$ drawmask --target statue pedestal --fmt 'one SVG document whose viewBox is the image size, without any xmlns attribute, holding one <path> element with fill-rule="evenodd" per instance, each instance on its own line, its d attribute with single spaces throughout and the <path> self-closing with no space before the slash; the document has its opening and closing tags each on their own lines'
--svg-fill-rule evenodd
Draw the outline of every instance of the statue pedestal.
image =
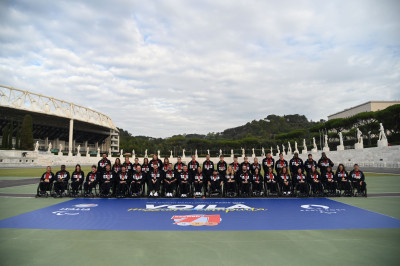
<svg viewBox="0 0 400 266">
<path fill-rule="evenodd" d="M 169 158 L 171 161 L 173 158 L 173 156 L 171 154 Z"/>
<path fill-rule="evenodd" d="M 72 157 L 73 155 L 70 151 L 68 154 L 69 157 Z"/>
<path fill-rule="evenodd" d="M 325 152 L 329 152 L 330 150 L 330 148 L 326 146 L 324 147 L 323 148 L 324 153 Z"/>
<path fill-rule="evenodd" d="M 275 156 L 279 156 L 279 152 L 277 152 Z"/>
<path fill-rule="evenodd" d="M 337 151 L 343 151 L 344 149 L 344 145 L 338 145 L 337 147 Z"/>
<path fill-rule="evenodd" d="M 363 143 L 355 143 L 355 147 L 354 145 L 355 149 L 363 149 Z"/>
<path fill-rule="evenodd" d="M 378 140 L 377 145 L 379 147 L 388 147 L 388 143 L 387 139 L 382 139 L 384 140 Z"/>
<path fill-rule="evenodd" d="M 257 157 L 256 156 L 253 152 L 252 157 L 253 158 Z"/>
<path fill-rule="evenodd" d="M 317 148 L 314 148 L 310 151 L 313 153 L 317 153 L 318 152 Z"/>
<path fill-rule="evenodd" d="M 62 156 L 63 154 L 63 153 L 59 151 L 58 154 L 58 156 Z"/>
<path fill-rule="evenodd" d="M 78 152 L 76 156 L 78 157 L 81 157 L 81 154 L 79 153 Z"/>
<path fill-rule="evenodd" d="M 296 149 L 294 152 L 294 153 L 298 153 L 299 155 L 299 150 Z"/>
<path fill-rule="evenodd" d="M 307 154 L 307 150 L 305 149 L 303 149 L 301 153 L 302 154 Z"/>
<path fill-rule="evenodd" d="M 88 153 L 87 152 L 86 157 L 90 157 L 90 154 Z"/>
</svg>

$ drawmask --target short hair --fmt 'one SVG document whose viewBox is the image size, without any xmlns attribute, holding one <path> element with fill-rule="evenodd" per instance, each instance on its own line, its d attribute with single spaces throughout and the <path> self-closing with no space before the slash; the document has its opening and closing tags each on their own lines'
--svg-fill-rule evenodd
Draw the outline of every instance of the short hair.
<svg viewBox="0 0 400 266">
<path fill-rule="evenodd" d="M 234 159 L 238 159 L 238 157 L 236 156 L 234 156 Z"/>
<path fill-rule="evenodd" d="M 308 154 L 308 156 L 312 156 L 312 154 Z"/>
<path fill-rule="evenodd" d="M 96 165 L 92 165 L 91 168 L 93 168 L 97 169 L 97 166 Z"/>
<path fill-rule="evenodd" d="M 281 155 L 283 155 L 283 153 L 279 153 L 279 157 Z"/>
</svg>

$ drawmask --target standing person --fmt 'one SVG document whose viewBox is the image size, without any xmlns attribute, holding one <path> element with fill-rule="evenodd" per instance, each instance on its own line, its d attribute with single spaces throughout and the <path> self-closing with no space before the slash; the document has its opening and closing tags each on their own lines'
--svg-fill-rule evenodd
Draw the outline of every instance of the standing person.
<svg viewBox="0 0 400 266">
<path fill-rule="evenodd" d="M 139 158 L 136 157 L 132 166 L 133 172 L 136 171 L 137 167 L 140 166 L 141 166 L 139 162 Z"/>
<path fill-rule="evenodd" d="M 199 164 L 196 160 L 194 155 L 192 155 L 192 159 L 191 160 L 188 164 L 188 170 L 189 174 L 193 177 L 196 173 L 197 169 L 200 165 Z"/>
<path fill-rule="evenodd" d="M 146 175 L 142 170 L 141 165 L 137 166 L 136 170 L 131 177 L 130 188 L 131 197 L 132 196 L 139 197 L 137 196 L 143 195 L 144 189 L 144 184 L 146 181 Z"/>
<path fill-rule="evenodd" d="M 358 195 L 362 195 L 366 196 L 366 188 L 365 177 L 364 173 L 360 170 L 358 164 L 354 164 L 354 167 L 352 171 L 351 171 L 349 175 L 350 175 L 352 181 L 353 187 L 357 189 L 357 193 L 356 196 Z"/>
<path fill-rule="evenodd" d="M 252 179 L 252 175 L 249 173 L 247 168 L 246 165 L 243 165 L 242 169 L 238 176 L 238 178 L 240 181 L 241 191 L 241 195 L 245 197 L 248 197 L 250 194 L 250 183 Z"/>
<path fill-rule="evenodd" d="M 179 184 L 180 194 L 181 197 L 186 198 L 190 192 L 190 188 L 191 182 L 189 174 L 187 170 L 187 166 L 185 165 L 184 164 L 182 171 L 179 173 L 177 173 L 178 180 Z"/>
<path fill-rule="evenodd" d="M 283 195 L 291 195 L 292 187 L 292 181 L 288 172 L 288 170 L 286 166 L 282 167 L 278 174 L 280 186 L 281 186 Z M 280 165 L 280 162 L 277 161 L 277 165 L 279 163 Z"/>
<path fill-rule="evenodd" d="M 329 158 L 328 159 L 325 152 L 322 152 L 322 156 L 319 160 L 318 162 L 318 166 L 320 170 L 322 176 L 324 175 L 326 171 L 328 166 L 332 167 L 331 168 L 335 165 L 334 164 Z"/>
<path fill-rule="evenodd" d="M 202 187 L 203 189 L 204 183 L 204 178 L 203 174 L 202 169 L 199 165 L 197 168 L 197 170 L 194 175 L 192 180 L 193 180 L 194 183 L 195 197 L 199 197 L 203 196 Z"/>
<path fill-rule="evenodd" d="M 148 182 L 149 180 L 150 167 L 148 158 L 144 158 L 143 163 L 141 167 L 141 169 L 143 173 L 143 178 L 144 176 L 143 182 L 149 186 Z"/>
<path fill-rule="evenodd" d="M 210 177 L 208 183 L 210 187 L 210 194 L 221 194 L 222 190 L 221 188 L 222 188 L 223 181 L 221 177 L 218 173 L 217 169 L 214 169 L 213 173 Z"/>
<path fill-rule="evenodd" d="M 163 171 L 163 175 L 164 174 L 169 170 L 169 165 L 170 163 L 168 158 L 166 156 L 164 159 L 162 171 Z"/>
<path fill-rule="evenodd" d="M 151 171 L 150 169 L 149 176 L 148 187 L 150 192 L 149 196 L 152 197 L 158 197 L 160 192 L 160 185 L 162 178 L 162 172 L 158 170 L 158 165 L 156 161 L 154 161 L 154 165 L 153 166 Z"/>
<path fill-rule="evenodd" d="M 132 163 L 130 161 L 129 156 L 127 156 L 126 155 L 125 160 L 123 164 L 123 166 L 125 166 L 128 173 L 131 175 L 134 173 L 134 169 Z"/>
<path fill-rule="evenodd" d="M 54 187 L 55 191 L 57 197 L 61 197 L 67 188 L 68 186 L 68 182 L 70 178 L 70 174 L 66 169 L 65 165 L 61 165 L 61 170 L 57 172 L 56 171 Z"/>
<path fill-rule="evenodd" d="M 113 195 L 111 196 L 115 196 L 117 192 L 117 186 L 119 183 L 120 182 L 119 177 L 120 172 L 122 168 L 122 166 L 119 158 L 116 158 L 115 161 L 114 165 L 112 167 L 113 176 L 115 177 L 112 186 Z"/>
<path fill-rule="evenodd" d="M 258 167 L 256 167 L 252 176 L 252 187 L 253 195 L 258 196 L 264 195 L 263 194 L 263 178 Z"/>
<path fill-rule="evenodd" d="M 293 178 L 294 186 L 301 196 L 308 196 L 308 192 L 309 190 L 308 188 L 307 177 L 303 172 L 301 168 L 297 168 L 297 172 L 293 175 Z"/>
<path fill-rule="evenodd" d="M 224 156 L 222 155 L 220 155 L 220 160 L 217 164 L 217 169 L 219 176 L 223 179 L 224 179 L 227 168 L 227 164 L 224 160 Z"/>
<path fill-rule="evenodd" d="M 250 167 L 251 171 L 251 172 L 254 176 L 255 173 L 255 169 L 258 169 L 258 172 L 261 173 L 261 166 L 258 162 L 258 158 L 256 157 L 255 156 L 254 161 L 251 165 Z"/>
<path fill-rule="evenodd" d="M 225 188 L 226 194 L 228 197 L 232 197 L 236 196 L 237 192 L 237 182 L 236 180 L 237 178 L 232 166 L 233 165 L 229 165 L 226 172 L 225 179 Z"/>
<path fill-rule="evenodd" d="M 234 156 L 234 162 L 230 164 L 232 167 L 235 173 L 235 174 L 240 172 L 241 171 L 240 167 L 240 163 L 238 161 L 238 157 L 236 156 Z"/>
<path fill-rule="evenodd" d="M 312 167 L 313 166 L 317 167 L 317 162 L 314 160 L 313 159 L 312 154 L 308 154 L 308 158 L 304 163 L 304 168 L 306 172 L 307 176 L 310 172 Z"/>
<path fill-rule="evenodd" d="M 279 181 L 273 171 L 273 168 L 271 167 L 270 166 L 267 170 L 267 171 L 265 174 L 264 180 L 267 188 L 271 194 L 276 194 L 279 192 L 278 183 Z"/>
<path fill-rule="evenodd" d="M 161 171 L 163 167 L 163 165 L 161 159 L 160 160 L 156 154 L 153 154 L 152 159 L 149 163 L 150 167 L 153 168 L 154 164 L 157 164 L 157 167 L 158 171 Z"/>
<path fill-rule="evenodd" d="M 46 172 L 42 174 L 41 179 L 40 177 L 39 190 L 40 194 L 37 195 L 39 196 L 43 196 L 47 193 L 45 192 L 48 191 L 51 189 L 51 185 L 53 182 L 55 177 L 53 172 L 51 171 L 51 167 L 47 165 Z"/>
<path fill-rule="evenodd" d="M 302 168 L 301 169 L 303 173 L 303 168 L 304 166 L 303 161 L 300 157 L 299 159 L 299 154 L 296 152 L 295 152 L 293 157 L 290 161 L 289 163 L 290 167 L 290 171 L 292 175 L 294 175 L 298 173 L 298 168 Z"/>
<path fill-rule="evenodd" d="M 324 185 L 330 196 L 336 196 L 337 182 L 336 184 L 335 176 L 330 166 L 328 166 L 326 170 L 326 171 L 322 177 L 322 180 Z"/>
<path fill-rule="evenodd" d="M 211 160 L 210 162 L 210 156 L 211 155 L 207 154 L 206 159 L 203 164 L 203 174 L 207 183 L 208 183 L 209 180 L 214 171 L 214 164 Z M 207 186 L 205 186 L 205 190 L 207 193 Z"/>
<path fill-rule="evenodd" d="M 350 196 L 351 194 L 351 182 L 350 177 L 346 170 L 345 171 L 345 167 L 343 164 L 339 164 L 337 170 L 335 174 L 335 178 L 338 184 L 338 187 L 341 192 L 343 190 L 345 195 Z"/>
<path fill-rule="evenodd" d="M 88 173 L 86 177 L 86 180 L 84 184 L 84 196 L 87 197 L 91 195 L 93 195 L 92 191 L 95 187 L 99 181 L 99 177 L 96 165 L 92 165 L 91 170 L 92 171 Z"/>
<path fill-rule="evenodd" d="M 106 165 L 110 165 L 111 168 L 111 162 L 108 158 L 107 160 L 107 153 L 103 152 L 102 154 L 102 158 L 98 163 L 98 168 L 97 166 L 98 171 L 102 173 L 106 171 Z"/>
<path fill-rule="evenodd" d="M 181 157 L 179 155 L 177 158 L 177 162 L 174 166 L 174 169 L 177 175 L 179 175 L 183 170 L 183 168 L 185 165 L 182 161 Z"/>
<path fill-rule="evenodd" d="M 282 153 L 280 153 L 279 156 L 279 160 L 276 161 L 275 165 L 275 169 L 278 176 L 280 176 L 280 174 L 283 168 L 287 168 L 288 167 L 288 163 L 284 158 Z"/>
<path fill-rule="evenodd" d="M 176 179 L 176 174 L 171 163 L 169 163 L 168 166 L 168 168 L 164 175 L 164 181 L 163 181 L 165 192 L 165 196 L 168 197 L 173 197 L 173 193 L 176 187 L 177 177 Z M 164 162 L 164 166 L 165 168 L 165 164 Z"/>
<path fill-rule="evenodd" d="M 320 174 L 315 166 L 312 166 L 311 170 L 309 174 L 308 179 L 311 184 L 313 192 L 313 194 L 319 195 L 319 196 L 323 195 L 323 190 L 322 179 Z"/>
<path fill-rule="evenodd" d="M 251 165 L 249 161 L 248 162 L 248 157 L 244 157 L 244 160 L 242 164 L 241 162 L 240 169 L 243 169 L 243 166 L 246 166 L 247 171 L 250 172 L 251 172 Z"/>
<path fill-rule="evenodd" d="M 272 168 L 272 171 L 275 167 L 275 162 L 274 157 L 273 159 L 270 152 L 268 152 L 266 156 L 267 157 L 262 160 L 262 165 L 264 170 L 264 174 L 268 173 L 268 168 Z"/>
<path fill-rule="evenodd" d="M 117 183 L 116 188 L 116 194 L 115 192 L 116 197 L 121 198 L 126 196 L 128 189 L 128 183 L 132 182 L 131 181 L 131 178 L 127 171 L 125 166 L 122 166 L 121 171 L 114 175 L 118 178 L 116 178 L 118 181 L 114 183 Z"/>
<path fill-rule="evenodd" d="M 74 171 L 71 176 L 71 190 L 72 196 L 76 197 L 78 195 L 78 191 L 81 186 L 83 182 L 85 177 L 84 173 L 81 169 L 81 165 L 77 164 Z"/>
<path fill-rule="evenodd" d="M 100 181 L 100 197 L 109 197 L 110 195 L 110 190 L 112 187 L 113 181 L 115 177 L 113 174 L 113 172 L 111 169 L 111 165 L 107 163 L 105 171 L 101 173 L 99 183 Z"/>
</svg>

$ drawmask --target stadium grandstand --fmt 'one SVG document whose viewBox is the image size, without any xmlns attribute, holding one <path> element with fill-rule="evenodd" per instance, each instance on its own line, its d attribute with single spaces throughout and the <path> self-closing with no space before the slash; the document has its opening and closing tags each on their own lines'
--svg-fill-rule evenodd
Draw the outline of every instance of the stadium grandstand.
<svg viewBox="0 0 400 266">
<path fill-rule="evenodd" d="M 0 85 L 0 132 L 3 132 L 4 127 L 13 122 L 13 130 L 17 130 L 19 124 L 21 124 L 25 115 L 30 114 L 32 118 L 34 143 L 39 142 L 39 151 L 47 150 L 49 145 L 52 147 L 52 152 L 58 152 L 61 147 L 63 152 L 70 155 L 76 153 L 80 145 L 80 153 L 86 153 L 95 154 L 98 150 L 115 153 L 119 153 L 119 132 L 111 119 L 107 116 L 97 111 L 73 103 L 24 90 L 2 85 Z M 13 138 L 13 146 L 15 146 L 16 138 Z"/>
</svg>

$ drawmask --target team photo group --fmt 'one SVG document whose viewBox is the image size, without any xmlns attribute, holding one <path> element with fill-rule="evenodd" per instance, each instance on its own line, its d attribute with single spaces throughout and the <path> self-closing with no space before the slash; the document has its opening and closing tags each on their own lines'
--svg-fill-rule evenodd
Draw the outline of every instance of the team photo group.
<svg viewBox="0 0 400 266">
<path fill-rule="evenodd" d="M 296 152 L 289 162 L 280 153 L 278 160 L 274 160 L 269 152 L 260 163 L 256 157 L 253 162 L 249 162 L 246 156 L 241 164 L 235 156 L 233 163 L 227 164 L 222 155 L 217 163 L 211 162 L 209 154 L 201 166 L 194 156 L 186 165 L 179 156 L 175 164 L 170 163 L 167 157 L 162 161 L 154 154 L 151 160 L 144 158 L 141 165 L 138 158 L 132 163 L 127 155 L 123 163 L 117 157 L 113 165 L 107 157 L 107 153 L 103 153 L 98 165 L 93 165 L 90 172 L 85 175 L 78 163 L 71 175 L 67 170 L 64 164 L 54 175 L 49 165 L 41 177 L 37 190 L 37 197 L 49 196 L 60 197 L 66 196 L 77 197 L 115 197 L 119 198 L 130 197 L 200 197 L 245 197 L 280 196 L 305 197 L 312 196 L 316 197 L 331 196 L 367 196 L 365 176 L 356 163 L 349 173 L 343 164 L 339 164 L 334 171 L 334 164 L 323 151 L 321 158 L 316 162 L 310 153 L 304 162 Z"/>
</svg>

